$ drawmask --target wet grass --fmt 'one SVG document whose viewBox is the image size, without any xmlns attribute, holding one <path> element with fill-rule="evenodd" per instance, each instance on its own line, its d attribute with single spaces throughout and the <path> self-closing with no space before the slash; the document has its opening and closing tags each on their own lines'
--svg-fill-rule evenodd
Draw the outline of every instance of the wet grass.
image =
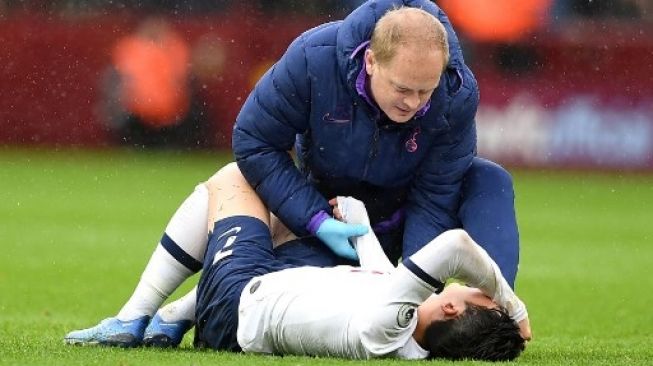
<svg viewBox="0 0 653 366">
<path fill-rule="evenodd" d="M 138 153 L 128 151 L 34 150 L 3 149 L 0 156 L 0 365 L 35 365 L 144 365 L 298 365 L 349 364 L 358 362 L 300 357 L 271 357 L 198 351 L 191 347 L 192 335 L 187 335 L 180 350 L 135 349 L 131 350 L 63 346 L 62 337 L 69 330 L 94 324 L 104 317 L 115 314 L 132 290 L 170 215 L 192 188 L 231 158 L 228 153 L 185 154 L 172 152 Z M 537 365 L 582 365 L 651 364 L 653 360 L 652 312 L 650 306 L 653 277 L 647 273 L 653 262 L 653 175 L 518 171 L 513 174 L 518 195 L 517 206 L 522 242 L 522 258 L 517 287 L 529 307 L 535 339 L 517 363 Z M 414 364 L 406 361 L 380 360 L 364 364 Z"/>
</svg>

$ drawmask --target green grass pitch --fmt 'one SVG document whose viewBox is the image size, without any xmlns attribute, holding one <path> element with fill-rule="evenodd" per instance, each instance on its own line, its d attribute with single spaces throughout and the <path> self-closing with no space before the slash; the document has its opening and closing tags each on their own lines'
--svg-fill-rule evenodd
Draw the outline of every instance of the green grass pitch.
<svg viewBox="0 0 653 366">
<path fill-rule="evenodd" d="M 130 294 L 171 213 L 194 186 L 230 159 L 230 155 L 216 153 L 186 154 L 167 152 L 140 154 L 122 151 L 95 152 L 72 150 L 59 151 L 0 149 L 0 365 L 87 365 L 91 364 L 112 365 L 345 365 L 359 362 L 298 357 L 269 357 L 193 350 L 189 335 L 179 350 L 136 349 L 132 350 L 63 346 L 62 337 L 68 330 L 94 325 L 102 318 L 115 314 Z M 653 364 L 653 277 L 650 271 L 653 266 L 653 175 L 514 171 L 523 256 L 516 290 L 528 305 L 535 338 L 517 363 L 528 365 L 610 365 Z M 359 363 L 367 365 L 416 364 L 408 361 L 378 360 Z"/>
</svg>

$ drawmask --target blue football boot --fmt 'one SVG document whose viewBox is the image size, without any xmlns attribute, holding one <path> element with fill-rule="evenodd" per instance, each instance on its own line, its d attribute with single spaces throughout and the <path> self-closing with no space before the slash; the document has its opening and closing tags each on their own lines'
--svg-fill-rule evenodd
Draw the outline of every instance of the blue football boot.
<svg viewBox="0 0 653 366">
<path fill-rule="evenodd" d="M 145 330 L 143 341 L 144 346 L 165 348 L 170 347 L 177 347 L 181 342 L 186 332 L 193 327 L 194 322 L 190 320 L 183 320 L 172 322 L 164 322 L 157 312 Z"/>
<path fill-rule="evenodd" d="M 150 319 L 149 315 L 128 321 L 122 321 L 114 317 L 102 320 L 99 324 L 93 327 L 85 329 L 72 331 L 65 336 L 64 343 L 75 345 L 96 345 L 125 347 L 136 347 L 142 344 L 144 331 Z"/>
</svg>

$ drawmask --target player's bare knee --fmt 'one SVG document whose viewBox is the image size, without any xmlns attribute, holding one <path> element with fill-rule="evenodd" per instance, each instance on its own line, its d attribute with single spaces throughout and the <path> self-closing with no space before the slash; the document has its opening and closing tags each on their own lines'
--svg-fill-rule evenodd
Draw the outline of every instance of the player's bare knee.
<svg viewBox="0 0 653 366">
<path fill-rule="evenodd" d="M 267 209 L 258 196 L 255 191 L 247 181 L 240 171 L 236 163 L 231 163 L 226 165 L 213 175 L 205 184 L 209 192 L 209 228 L 214 222 L 227 217 L 239 215 L 246 216 L 250 216 L 259 219 L 269 226 L 269 214 Z"/>
<path fill-rule="evenodd" d="M 225 187 L 225 185 L 235 185 L 248 184 L 239 169 L 236 163 L 233 162 L 226 165 L 220 169 L 204 183 L 210 191 L 214 191 Z"/>
</svg>

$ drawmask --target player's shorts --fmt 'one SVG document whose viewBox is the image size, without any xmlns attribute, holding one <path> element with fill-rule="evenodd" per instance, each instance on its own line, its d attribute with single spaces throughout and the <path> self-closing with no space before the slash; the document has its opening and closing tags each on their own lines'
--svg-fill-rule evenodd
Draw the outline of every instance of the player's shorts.
<svg viewBox="0 0 653 366">
<path fill-rule="evenodd" d="M 274 256 L 281 262 L 298 267 L 304 266 L 327 267 L 334 267 L 340 265 L 347 265 L 358 266 L 358 261 L 351 261 L 337 255 L 316 237 L 306 237 L 290 241 L 274 248 Z"/>
<path fill-rule="evenodd" d="M 208 347 L 219 350 L 241 351 L 236 338 L 238 323 L 238 307 L 242 290 L 249 281 L 254 277 L 296 266 L 295 264 L 284 263 L 276 258 L 272 246 L 272 241 L 269 229 L 261 220 L 247 216 L 236 216 L 223 219 L 215 223 L 209 242 L 204 261 L 203 271 L 199 281 L 197 293 L 195 345 L 199 347 Z"/>
</svg>

